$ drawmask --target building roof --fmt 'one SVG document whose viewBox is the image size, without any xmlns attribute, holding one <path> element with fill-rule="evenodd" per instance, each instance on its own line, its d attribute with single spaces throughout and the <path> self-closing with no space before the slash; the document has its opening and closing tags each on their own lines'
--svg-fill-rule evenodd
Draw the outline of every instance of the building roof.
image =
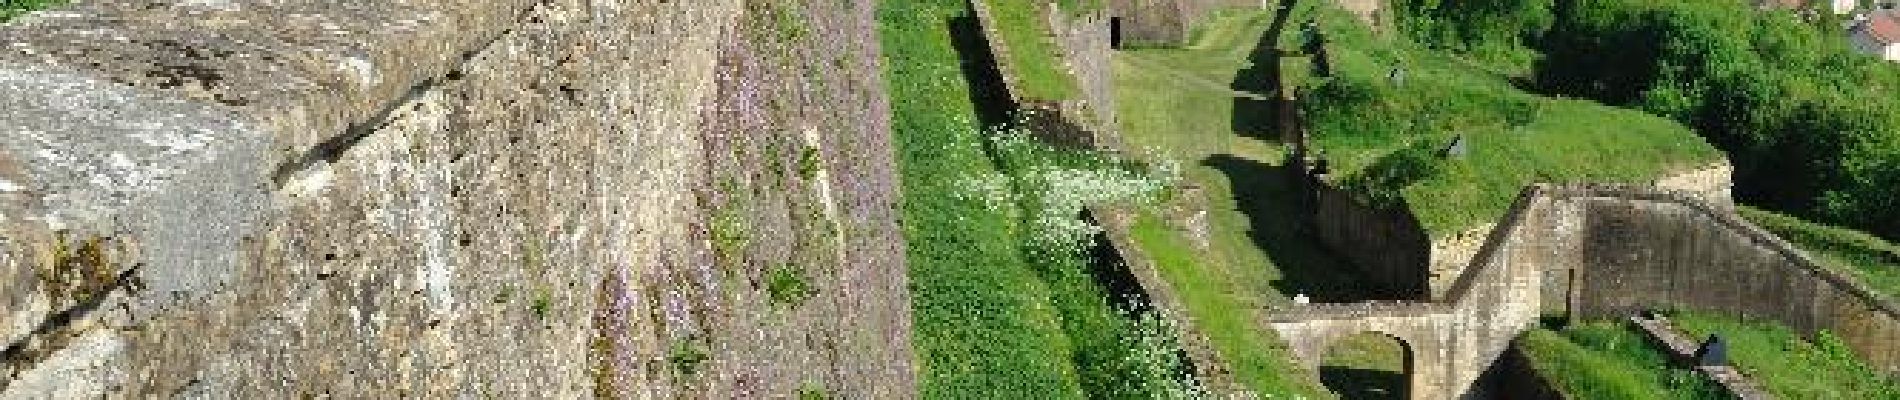
<svg viewBox="0 0 1900 400">
<path fill-rule="evenodd" d="M 1879 10 L 1869 14 L 1866 21 L 1855 27 L 1857 33 L 1865 35 L 1883 45 L 1888 45 L 1900 43 L 1900 11 L 1892 10 Z"/>
</svg>

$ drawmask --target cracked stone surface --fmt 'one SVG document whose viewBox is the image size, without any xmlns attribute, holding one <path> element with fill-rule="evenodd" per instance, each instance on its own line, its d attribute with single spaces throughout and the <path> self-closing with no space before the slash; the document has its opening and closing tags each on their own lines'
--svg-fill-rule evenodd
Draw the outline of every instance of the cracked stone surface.
<svg viewBox="0 0 1900 400">
<path fill-rule="evenodd" d="M 0 26 L 0 106 L 12 111 L 0 120 L 0 326 L 8 351 L 0 369 L 0 397 L 55 395 L 239 397 L 787 397 L 814 390 L 840 398 L 908 398 L 913 392 L 908 310 L 887 109 L 869 1 L 776 2 L 728 0 L 376 1 L 81 1 Z M 790 265 L 807 289 L 792 303 L 763 284 Z M 730 221 L 743 221 L 743 246 L 722 242 Z M 779 35 L 788 19 L 803 26 L 799 35 Z"/>
</svg>

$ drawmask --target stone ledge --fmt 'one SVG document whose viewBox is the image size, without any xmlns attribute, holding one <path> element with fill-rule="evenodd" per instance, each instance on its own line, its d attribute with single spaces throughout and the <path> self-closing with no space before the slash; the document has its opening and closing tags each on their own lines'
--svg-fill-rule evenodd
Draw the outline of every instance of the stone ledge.
<svg viewBox="0 0 1900 400">
<path fill-rule="evenodd" d="M 142 1 L 86 1 L 29 15 L 0 27 L 0 107 L 11 111 L 0 119 L 0 166 L 17 165 L 18 173 L 0 173 L 0 237 L 47 237 L 32 231 L 70 231 L 92 236 L 131 236 L 155 269 L 147 280 L 159 291 L 192 291 L 214 283 L 235 261 L 238 241 L 268 207 L 268 198 L 287 175 L 333 155 L 370 130 L 395 107 L 507 31 L 532 2 L 429 0 L 397 3 L 370 1 Z"/>
<path fill-rule="evenodd" d="M 57 239 L 111 238 L 126 250 L 101 266 L 122 274 L 137 267 L 138 314 L 143 316 L 227 285 L 263 221 L 278 208 L 270 201 L 287 174 L 326 161 L 378 126 L 391 111 L 512 29 L 532 1 L 419 0 L 406 2 L 287 0 L 162 1 L 81 0 L 69 5 L 30 14 L 0 27 L 0 120 L 0 269 L 0 307 L 0 347 L 23 343 L 31 331 L 68 306 L 65 299 L 47 299 L 43 267 L 57 257 Z"/>
<path fill-rule="evenodd" d="M 1678 365 L 1687 365 L 1710 380 L 1715 382 L 1728 394 L 1736 398 L 1749 400 L 1774 398 L 1759 385 L 1731 366 L 1724 365 L 1718 366 L 1696 365 L 1695 354 L 1699 347 L 1698 343 L 1691 338 L 1683 336 L 1668 319 L 1659 317 L 1652 319 L 1633 315 L 1629 319 L 1645 336 L 1662 349 L 1672 362 Z"/>
</svg>

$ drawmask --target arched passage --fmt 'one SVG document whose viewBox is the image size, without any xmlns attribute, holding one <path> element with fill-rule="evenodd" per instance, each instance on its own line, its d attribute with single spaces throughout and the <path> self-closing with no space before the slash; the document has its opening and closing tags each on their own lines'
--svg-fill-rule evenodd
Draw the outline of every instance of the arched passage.
<svg viewBox="0 0 1900 400">
<path fill-rule="evenodd" d="M 1414 368 L 1414 357 L 1411 345 L 1399 337 L 1379 332 L 1367 331 L 1338 338 L 1327 344 L 1318 369 L 1322 383 L 1330 390 L 1346 400 L 1399 399 L 1410 399 L 1411 384 Z"/>
</svg>

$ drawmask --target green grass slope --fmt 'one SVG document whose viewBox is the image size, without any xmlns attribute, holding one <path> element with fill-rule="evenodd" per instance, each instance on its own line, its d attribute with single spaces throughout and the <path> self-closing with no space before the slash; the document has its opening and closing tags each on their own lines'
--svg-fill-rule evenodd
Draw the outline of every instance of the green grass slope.
<svg viewBox="0 0 1900 400">
<path fill-rule="evenodd" d="M 920 398 L 974 398 L 989 394 L 1037 394 L 1050 398 L 1081 398 L 1083 391 L 1071 359 L 1075 355 L 1049 298 L 1049 289 L 1020 257 L 1017 238 L 1008 234 L 1014 222 L 1010 216 L 990 211 L 981 200 L 960 196 L 952 178 L 966 173 L 997 172 L 997 168 L 981 149 L 981 129 L 946 21 L 967 14 L 958 0 L 889 0 L 879 2 L 879 26 L 901 168 L 904 216 L 912 294 L 914 341 L 920 364 Z"/>
<path fill-rule="evenodd" d="M 1630 326 L 1613 323 L 1588 323 L 1571 326 L 1558 331 L 1539 329 L 1528 331 L 1520 337 L 1520 345 L 1539 374 L 1550 380 L 1569 398 L 1603 400 L 1692 399 L 1726 399 L 1715 383 L 1691 371 L 1669 367 L 1665 357 Z"/>
<path fill-rule="evenodd" d="M 1715 333 L 1721 334 L 1728 343 L 1730 361 L 1742 372 L 1764 386 L 1771 394 L 1785 399 L 1900 399 L 1900 381 L 1895 381 L 1861 361 L 1837 338 L 1824 334 L 1811 342 L 1785 327 L 1773 322 L 1740 320 L 1707 314 L 1687 313 L 1673 317 L 1679 328 L 1699 338 Z"/>
<path fill-rule="evenodd" d="M 1442 51 L 1425 48 L 1397 35 L 1377 35 L 1335 9 L 1320 7 L 1299 10 L 1317 17 L 1327 38 L 1333 78 L 1303 78 L 1303 105 L 1314 144 L 1326 154 L 1336 178 L 1375 204 L 1391 205 L 1402 199 L 1411 206 L 1431 236 L 1453 233 L 1499 218 L 1525 184 L 1537 182 L 1642 182 L 1719 160 L 1722 154 L 1687 128 L 1663 118 L 1586 101 L 1545 97 L 1518 89 L 1510 79 L 1479 64 Z M 1461 157 L 1445 157 L 1442 151 L 1461 135 L 1468 153 Z M 1306 63 L 1289 63 L 1287 69 L 1310 69 Z M 1298 37 L 1301 30 L 1293 27 L 1286 35 Z M 1309 70 L 1292 75 L 1312 76 Z"/>
<path fill-rule="evenodd" d="M 1046 21 L 1046 12 L 1042 5 L 1045 0 L 974 0 L 986 2 L 997 24 L 996 30 L 1009 52 L 1008 58 L 1000 61 L 1009 63 L 1019 76 L 1018 88 L 1020 95 L 1037 100 L 1062 100 L 1070 98 L 1077 90 L 1073 78 L 1062 68 L 1056 46 L 1050 39 L 1050 29 Z M 1087 5 L 1072 2 L 1064 5 L 1074 10 Z"/>
<path fill-rule="evenodd" d="M 1089 257 L 1084 239 L 1092 238 L 1077 218 L 1083 204 L 1154 196 L 1166 183 L 1145 177 L 1138 167 L 1090 153 L 1056 149 L 1028 139 L 1024 132 L 986 127 L 985 123 L 1005 125 L 997 78 L 988 69 L 977 27 L 961 0 L 893 0 L 882 2 L 878 16 L 904 193 L 904 218 L 912 291 L 913 337 L 919 358 L 921 398 L 1167 398 L 1191 395 L 1200 389 L 1185 374 L 1174 332 L 1134 306 L 1124 304 L 1112 285 L 1114 271 Z"/>
</svg>

